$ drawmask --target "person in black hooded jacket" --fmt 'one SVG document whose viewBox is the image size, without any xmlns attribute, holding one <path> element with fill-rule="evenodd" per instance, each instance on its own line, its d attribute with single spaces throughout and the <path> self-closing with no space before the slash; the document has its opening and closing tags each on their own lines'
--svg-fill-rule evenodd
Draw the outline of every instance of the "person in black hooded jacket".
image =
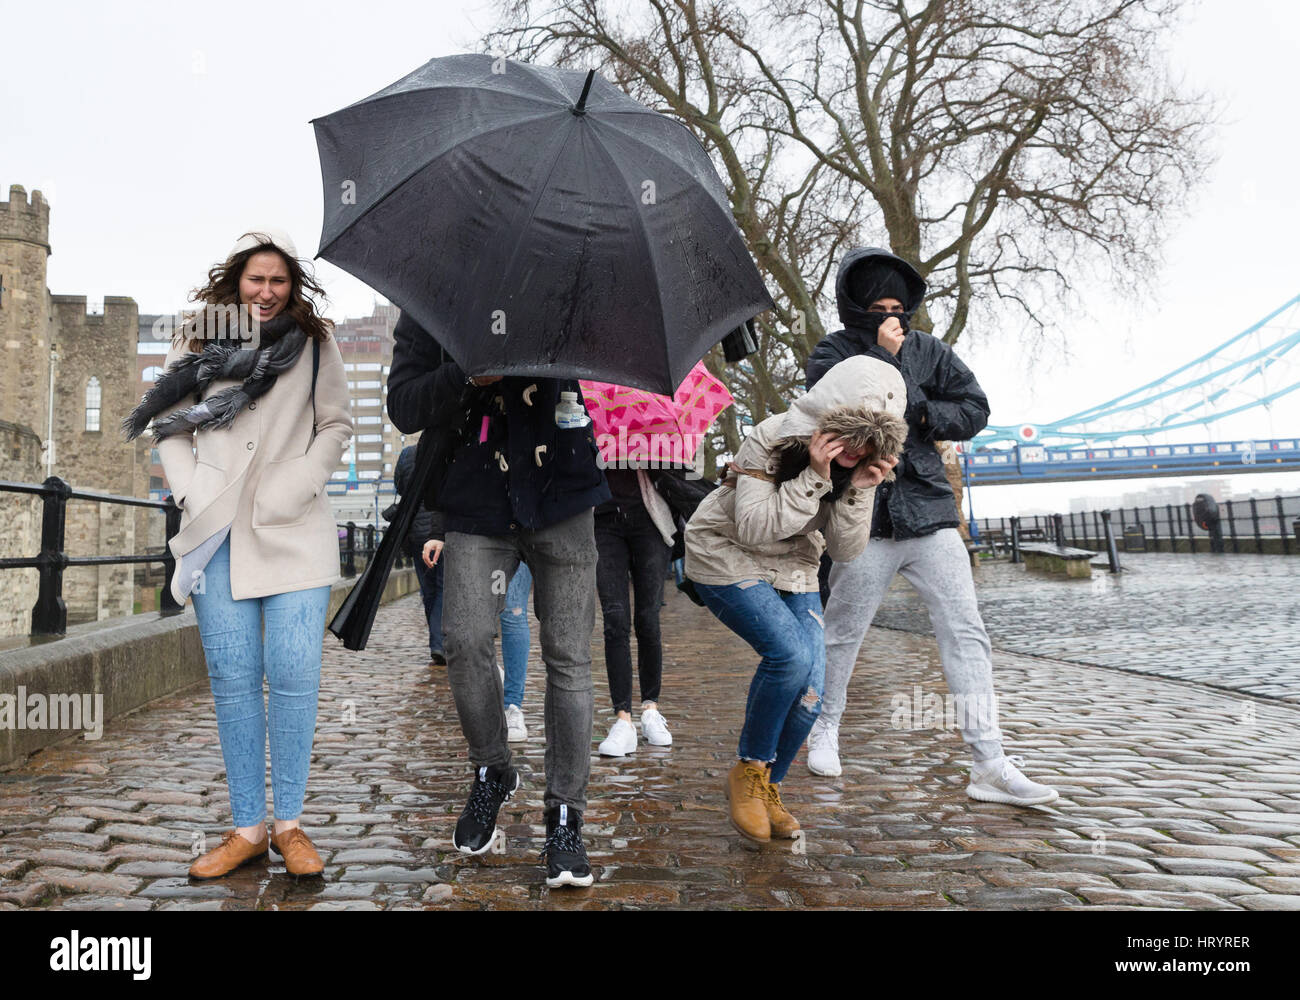
<svg viewBox="0 0 1300 1000">
<path fill-rule="evenodd" d="M 945 678 L 957 704 L 957 723 L 974 759 L 967 793 L 973 798 L 1019 805 L 1039 804 L 1057 799 L 1056 790 L 1029 780 L 1003 751 L 992 681 L 991 647 L 979 613 L 967 551 L 957 529 L 961 518 L 935 440 L 968 440 L 985 427 L 991 408 L 971 370 L 939 338 L 909 329 L 910 319 L 923 300 L 926 285 L 919 273 L 902 259 L 880 248 L 857 248 L 843 257 L 836 279 L 837 306 L 844 329 L 826 336 L 815 348 L 807 364 L 807 387 L 811 387 L 838 362 L 861 353 L 894 365 L 902 374 L 908 397 L 904 416 L 909 429 L 894 481 L 877 487 L 870 544 L 856 560 L 831 565 L 825 604 L 826 674 L 822 712 L 809 736 L 807 763 L 813 774 L 840 775 L 838 728 L 854 663 L 869 626 L 894 576 L 901 573 L 925 600 L 935 629 Z"/>
<path fill-rule="evenodd" d="M 824 337 L 811 354 L 806 368 L 806 387 L 810 389 L 835 364 L 851 356 L 864 354 L 886 361 L 900 370 L 909 393 L 905 418 L 910 428 L 894 483 L 884 483 L 877 491 L 872 537 L 912 538 L 959 525 L 961 519 L 934 440 L 968 441 L 986 426 L 990 411 L 987 398 L 970 370 L 940 338 L 908 329 L 910 318 L 923 300 L 926 284 L 917 272 L 898 257 L 876 247 L 850 250 L 841 263 L 837 280 L 837 305 L 844 329 Z M 871 310 L 872 303 L 890 299 L 896 304 L 891 310 Z M 884 326 L 884 343 L 877 340 L 877 332 Z"/>
</svg>

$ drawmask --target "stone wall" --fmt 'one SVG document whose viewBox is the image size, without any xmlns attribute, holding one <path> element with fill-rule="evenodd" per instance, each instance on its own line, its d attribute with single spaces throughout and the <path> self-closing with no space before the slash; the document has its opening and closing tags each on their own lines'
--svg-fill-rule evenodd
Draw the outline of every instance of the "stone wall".
<svg viewBox="0 0 1300 1000">
<path fill-rule="evenodd" d="M 54 472 L 75 488 L 136 497 L 148 496 L 147 452 L 136 444 L 123 440 L 120 423 L 138 401 L 138 378 L 135 346 L 138 332 L 138 309 L 131 298 L 105 297 L 103 314 L 87 314 L 85 296 L 51 295 L 52 335 L 57 346 L 55 429 L 56 456 Z M 132 614 L 135 600 L 135 569 L 130 564 L 88 567 L 69 567 L 64 578 L 69 624 Z M 136 550 L 136 508 L 74 499 L 68 505 L 66 550 L 72 556 L 133 554 Z M 99 429 L 88 429 L 87 392 L 93 378 L 99 384 Z"/>
<path fill-rule="evenodd" d="M 40 498 L 32 495 L 0 492 L 0 558 L 29 558 L 39 553 L 42 510 Z M 22 482 L 41 482 L 45 476 L 41 460 L 41 441 L 30 428 L 7 421 L 0 421 L 0 480 Z M 38 592 L 38 574 L 35 568 L 0 570 L 0 637 L 30 632 L 31 613 Z"/>
</svg>

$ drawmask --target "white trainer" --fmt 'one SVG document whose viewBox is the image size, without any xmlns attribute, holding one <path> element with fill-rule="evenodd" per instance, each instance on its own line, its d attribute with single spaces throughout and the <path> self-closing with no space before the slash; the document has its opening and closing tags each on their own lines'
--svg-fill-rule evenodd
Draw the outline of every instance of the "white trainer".
<svg viewBox="0 0 1300 1000">
<path fill-rule="evenodd" d="M 841 775 L 842 771 L 839 755 L 838 734 L 838 725 L 827 723 L 824 716 L 818 716 L 809 735 L 807 743 L 807 766 L 812 773 L 821 776 L 833 777 Z"/>
<path fill-rule="evenodd" d="M 601 756 L 623 757 L 635 751 L 637 743 L 636 730 L 634 725 L 628 720 L 617 718 L 606 739 L 599 745 L 598 751 Z"/>
<path fill-rule="evenodd" d="M 670 746 L 672 742 L 672 736 L 661 713 L 656 709 L 643 709 L 641 715 L 641 723 L 642 735 L 647 743 L 654 746 Z"/>
<path fill-rule="evenodd" d="M 1018 756 L 1004 756 L 990 761 L 972 764 L 967 792 L 968 796 L 976 800 L 1024 806 L 1042 804 L 1056 800 L 1059 796 L 1055 789 L 1032 781 L 1025 776 L 1020 769 L 1025 762 Z"/>
<path fill-rule="evenodd" d="M 505 716 L 507 727 L 507 741 L 513 743 L 527 741 L 527 730 L 523 714 L 520 706 L 511 704 L 506 707 Z"/>
</svg>

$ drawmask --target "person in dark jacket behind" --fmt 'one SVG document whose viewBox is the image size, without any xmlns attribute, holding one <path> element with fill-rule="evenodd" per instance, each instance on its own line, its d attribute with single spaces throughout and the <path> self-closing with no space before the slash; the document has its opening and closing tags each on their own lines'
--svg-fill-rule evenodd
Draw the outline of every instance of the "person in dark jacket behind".
<svg viewBox="0 0 1300 1000">
<path fill-rule="evenodd" d="M 656 490 L 653 481 L 667 472 L 611 467 L 604 471 L 613 497 L 595 510 L 595 526 L 598 554 L 597 581 L 604 631 L 607 674 L 615 718 L 607 738 L 597 748 L 601 756 L 623 757 L 635 751 L 638 737 L 631 716 L 632 685 L 631 632 L 636 631 L 642 737 L 652 746 L 670 746 L 673 737 L 658 707 L 664 663 L 659 619 L 676 526 L 669 505 Z M 629 601 L 629 576 L 632 584 L 632 607 Z"/>
<path fill-rule="evenodd" d="M 427 541 L 444 538 L 441 512 L 430 511 L 421 501 L 407 536 L 402 543 L 403 548 L 413 559 L 429 629 L 430 667 L 445 665 L 446 661 L 443 649 L 442 623 L 444 563 L 435 558 L 426 563 L 424 550 Z M 416 445 L 407 445 L 401 452 L 394 468 L 394 488 L 400 497 L 413 487 L 411 481 L 415 468 Z"/>
<path fill-rule="evenodd" d="M 450 683 L 476 775 L 467 804 L 455 828 L 453 843 L 463 853 L 482 854 L 492 848 L 500 806 L 519 787 L 519 774 L 510 761 L 501 677 L 494 663 L 494 638 L 508 583 L 522 559 L 534 575 L 542 660 L 546 667 L 545 821 L 548 886 L 591 885 L 593 878 L 581 835 L 590 762 L 593 705 L 590 640 L 595 625 L 596 559 L 592 508 L 610 498 L 590 427 L 556 419 L 562 391 L 581 394 L 577 381 L 526 377 L 479 376 L 470 379 L 413 320 L 404 314 L 396 324 L 394 356 L 388 383 L 388 409 L 394 425 L 407 434 L 428 428 L 452 429 L 453 441 L 437 495 L 445 526 L 444 646 Z"/>
<path fill-rule="evenodd" d="M 910 318 L 923 299 L 926 285 L 919 274 L 903 260 L 879 248 L 858 248 L 847 253 L 839 267 L 836 285 L 837 308 L 845 328 L 822 339 L 806 364 L 808 389 L 838 362 L 854 355 L 868 355 L 898 367 L 907 389 L 907 437 L 893 483 L 883 483 L 876 491 L 871 543 L 856 560 L 832 565 L 825 608 L 826 678 L 822 712 L 808 739 L 808 767 L 815 775 L 840 775 L 838 728 L 853 667 L 863 639 L 895 574 L 901 573 L 925 600 L 935 629 L 945 679 L 956 698 L 958 726 L 975 759 L 967 792 L 972 798 L 1025 806 L 1056 800 L 1056 790 L 1029 780 L 1003 752 L 993 689 L 990 645 L 978 608 L 968 555 L 958 531 L 959 513 L 934 440 L 969 440 L 986 425 L 990 410 L 987 398 L 969 368 L 937 337 L 908 329 Z"/>
</svg>

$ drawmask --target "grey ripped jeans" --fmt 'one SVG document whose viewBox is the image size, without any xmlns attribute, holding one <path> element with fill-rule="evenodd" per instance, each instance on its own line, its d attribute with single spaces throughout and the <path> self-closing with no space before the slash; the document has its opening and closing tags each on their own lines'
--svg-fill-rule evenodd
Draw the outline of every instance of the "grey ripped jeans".
<svg viewBox="0 0 1300 1000">
<path fill-rule="evenodd" d="M 535 604 L 540 623 L 540 648 L 547 675 L 544 706 L 546 791 L 543 803 L 548 811 L 563 803 L 580 812 L 585 809 L 591 750 L 593 707 L 591 672 L 591 640 L 595 619 L 597 557 L 591 509 L 545 529 L 502 536 L 487 536 L 448 531 L 445 543 L 444 648 L 453 696 L 474 766 L 507 766 L 510 762 L 501 679 L 495 663 L 494 640 L 508 584 L 522 557 L 532 570 L 535 586 Z"/>
<path fill-rule="evenodd" d="M 830 576 L 830 595 L 825 609 L 826 675 L 822 714 L 825 722 L 837 726 L 846 704 L 847 687 L 861 645 L 894 575 L 901 574 L 917 591 L 927 606 L 937 640 L 943 672 L 951 694 L 962 697 L 956 723 L 977 762 L 1001 756 L 1002 752 L 993 687 L 990 643 L 979 612 L 968 553 L 956 528 L 946 528 L 925 536 L 900 540 L 872 537 L 862 554 L 851 562 L 834 564 Z"/>
</svg>

